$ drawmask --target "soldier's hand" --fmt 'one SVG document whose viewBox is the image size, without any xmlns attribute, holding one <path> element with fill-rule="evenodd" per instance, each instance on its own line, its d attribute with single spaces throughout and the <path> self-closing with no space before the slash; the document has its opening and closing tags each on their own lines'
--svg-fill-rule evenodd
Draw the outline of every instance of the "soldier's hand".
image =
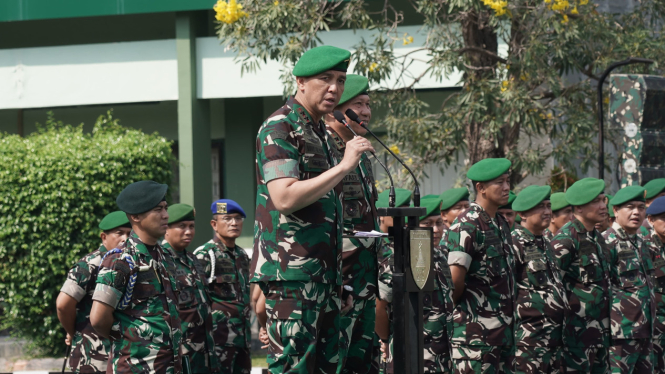
<svg viewBox="0 0 665 374">
<path fill-rule="evenodd" d="M 346 147 L 343 160 L 341 162 L 349 172 L 353 170 L 357 167 L 360 160 L 362 154 L 367 151 L 374 152 L 374 149 L 371 144 L 368 140 L 362 137 L 355 137 L 346 143 Z"/>
<path fill-rule="evenodd" d="M 349 295 L 346 300 L 342 300 L 341 310 L 341 314 L 344 315 L 345 315 L 352 309 L 353 305 L 353 296 L 351 295 Z"/>
<path fill-rule="evenodd" d="M 68 332 L 66 335 L 65 341 L 66 345 L 70 346 L 72 342 L 72 338 L 70 334 Z"/>
<path fill-rule="evenodd" d="M 382 357 L 385 361 L 387 358 L 388 346 L 386 342 L 381 341 L 380 345 L 380 349 L 382 354 Z"/>
<path fill-rule="evenodd" d="M 259 338 L 260 343 L 265 344 L 260 348 L 263 349 L 268 348 L 269 346 L 269 341 L 270 341 L 268 336 L 267 331 L 264 327 L 260 327 L 258 339 Z"/>
</svg>

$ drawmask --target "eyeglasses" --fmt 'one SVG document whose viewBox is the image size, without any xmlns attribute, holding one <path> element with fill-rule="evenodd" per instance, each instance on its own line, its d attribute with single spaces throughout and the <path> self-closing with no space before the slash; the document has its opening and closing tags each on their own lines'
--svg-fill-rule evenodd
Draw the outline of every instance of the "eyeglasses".
<svg viewBox="0 0 665 374">
<path fill-rule="evenodd" d="M 234 221 L 237 223 L 241 223 L 243 222 L 245 218 L 243 217 L 226 216 L 223 216 L 222 218 L 221 216 L 221 220 L 226 223 L 230 223 Z"/>
</svg>

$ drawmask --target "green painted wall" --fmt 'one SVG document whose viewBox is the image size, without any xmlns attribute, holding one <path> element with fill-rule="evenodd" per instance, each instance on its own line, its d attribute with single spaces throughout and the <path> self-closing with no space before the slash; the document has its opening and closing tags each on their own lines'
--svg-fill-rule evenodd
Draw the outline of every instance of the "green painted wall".
<svg viewBox="0 0 665 374">
<path fill-rule="evenodd" d="M 61 18 L 85 17 L 96 16 L 166 12 L 211 9 L 216 1 L 212 0 L 57 0 L 1 0 L 0 5 L 0 21 L 16 21 Z"/>
</svg>

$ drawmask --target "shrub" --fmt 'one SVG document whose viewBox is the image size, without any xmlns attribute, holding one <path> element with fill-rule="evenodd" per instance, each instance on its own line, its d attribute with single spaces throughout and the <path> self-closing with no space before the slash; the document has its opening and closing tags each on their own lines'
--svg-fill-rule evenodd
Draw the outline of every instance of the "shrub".
<svg viewBox="0 0 665 374">
<path fill-rule="evenodd" d="M 28 340 L 35 353 L 42 355 L 60 355 L 64 353 L 64 331 L 57 318 L 55 300 L 70 268 L 77 259 L 98 248 L 100 244 L 98 223 L 106 214 L 117 209 L 115 198 L 126 185 L 144 178 L 170 184 L 172 176 L 171 142 L 157 134 L 147 135 L 138 130 L 122 128 L 110 113 L 99 117 L 91 133 L 85 133 L 82 126 L 66 125 L 49 115 L 45 126 L 38 125 L 38 131 L 24 138 L 14 135 L 0 135 L 0 296 L 5 308 L 0 327 L 10 327 L 14 335 Z"/>
</svg>

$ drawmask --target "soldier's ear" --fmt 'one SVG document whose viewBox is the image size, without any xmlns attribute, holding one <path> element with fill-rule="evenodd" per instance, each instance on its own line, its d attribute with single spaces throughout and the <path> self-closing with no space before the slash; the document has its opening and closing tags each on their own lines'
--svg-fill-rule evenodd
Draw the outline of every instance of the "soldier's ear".
<svg viewBox="0 0 665 374">
<path fill-rule="evenodd" d="M 100 234 L 100 238 L 103 243 L 106 240 L 107 236 L 107 234 L 106 233 L 102 231 Z"/>
</svg>

